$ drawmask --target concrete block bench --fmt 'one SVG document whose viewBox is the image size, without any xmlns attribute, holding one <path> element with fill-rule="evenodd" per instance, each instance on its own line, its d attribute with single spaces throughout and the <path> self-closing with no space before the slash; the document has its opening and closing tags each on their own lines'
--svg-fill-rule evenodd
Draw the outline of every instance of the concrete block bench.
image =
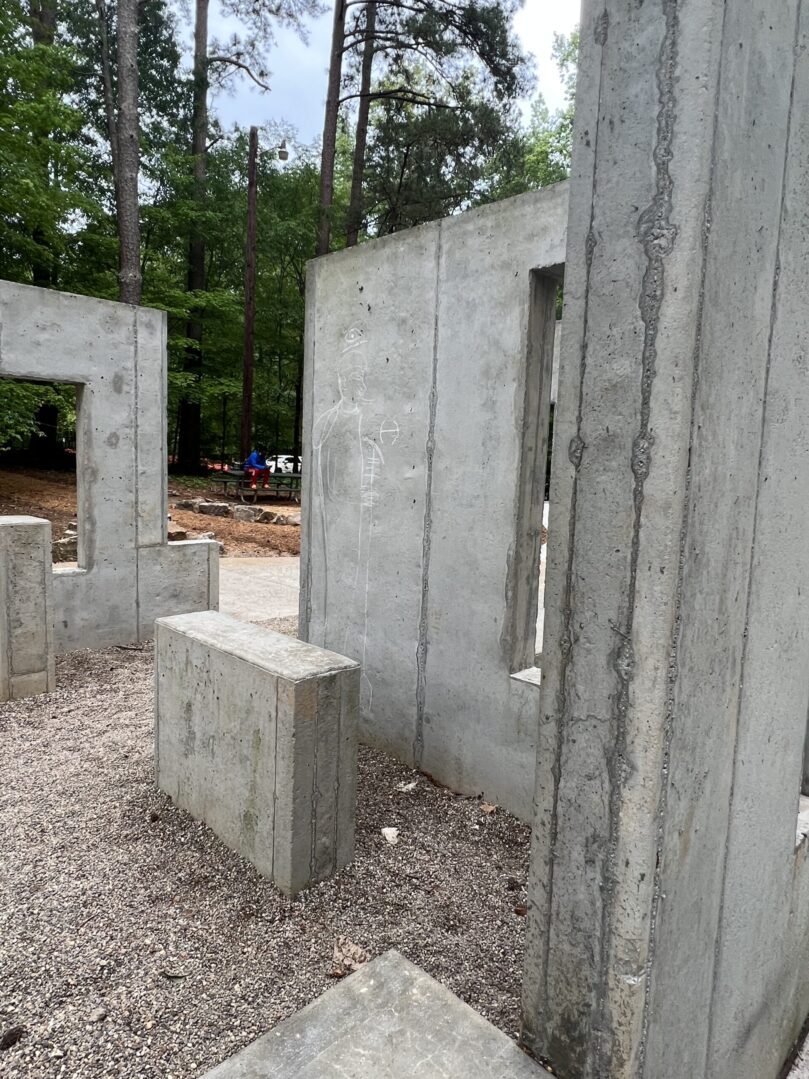
<svg viewBox="0 0 809 1079">
<path fill-rule="evenodd" d="M 357 726 L 360 668 L 356 662 L 300 641 L 212 611 L 161 618 L 155 622 L 156 652 L 156 688 L 155 743 L 157 784 L 179 806 L 210 826 L 228 846 L 244 856 L 288 895 L 324 879 L 349 863 L 353 857 L 356 785 Z"/>
<path fill-rule="evenodd" d="M 548 1072 L 526 1056 L 513 1041 L 426 973 L 393 950 L 372 961 L 237 1054 L 204 1075 L 205 1079 L 370 1079 L 547 1079 Z"/>
<path fill-rule="evenodd" d="M 51 525 L 47 520 L 26 516 L 0 516 L 0 702 L 53 691 L 55 687 L 53 624 L 53 578 L 51 552 Z"/>
</svg>

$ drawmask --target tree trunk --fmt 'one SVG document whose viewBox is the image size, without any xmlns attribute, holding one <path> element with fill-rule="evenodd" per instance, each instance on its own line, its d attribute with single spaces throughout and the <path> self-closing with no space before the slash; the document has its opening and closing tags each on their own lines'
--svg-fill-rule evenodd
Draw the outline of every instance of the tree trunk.
<svg viewBox="0 0 809 1079">
<path fill-rule="evenodd" d="M 197 209 L 201 209 L 205 201 L 207 189 L 208 87 L 208 14 L 209 0 L 196 0 L 196 14 L 194 40 L 192 134 L 193 176 L 194 199 Z M 180 430 L 178 452 L 178 466 L 182 471 L 198 472 L 200 467 L 201 447 L 201 405 L 199 400 L 184 398 L 180 407 Z M 206 282 L 205 265 L 205 243 L 198 218 L 193 218 L 189 246 L 187 285 L 189 293 L 204 291 Z M 192 305 L 186 333 L 190 343 L 186 350 L 184 369 L 194 374 L 197 380 L 201 380 L 203 359 L 202 348 L 203 327 L 200 307 Z"/>
<path fill-rule="evenodd" d="M 32 37 L 34 45 L 53 46 L 57 19 L 57 0 L 30 0 L 29 9 Z M 45 253 L 48 246 L 47 234 L 42 228 L 37 227 L 32 230 L 32 238 L 36 247 L 36 252 L 32 258 L 32 281 L 35 286 L 52 287 L 55 283 L 53 260 Z M 45 182 L 49 185 L 50 179 L 47 165 L 45 171 Z M 43 86 L 43 94 L 47 88 Z"/>
<path fill-rule="evenodd" d="M 254 336 L 256 305 L 256 228 L 258 129 L 252 125 L 249 134 L 248 191 L 245 277 L 243 380 L 241 427 L 241 449 L 242 461 L 248 457 L 252 448 L 252 420 L 254 353 Z"/>
<path fill-rule="evenodd" d="M 347 246 L 351 247 L 357 244 L 359 231 L 362 224 L 363 206 L 363 184 L 370 104 L 370 97 L 377 7 L 376 0 L 368 0 L 365 6 L 366 29 L 361 68 L 360 92 L 353 164 L 351 193 L 348 217 Z"/>
<path fill-rule="evenodd" d="M 106 0 L 96 0 L 97 15 L 98 19 L 103 97 L 112 165 L 112 171 L 115 190 L 116 206 L 119 200 L 119 180 L 120 172 L 118 160 L 118 135 L 115 111 L 115 100 L 112 76 L 112 68 L 109 47 L 109 21 Z"/>
<path fill-rule="evenodd" d="M 346 5 L 345 0 L 335 0 L 327 96 L 325 109 L 322 148 L 320 183 L 320 209 L 318 239 L 316 254 L 320 255 L 328 253 L 330 244 L 331 218 L 334 188 L 334 176 L 342 67 L 342 61 L 345 33 Z"/>
<path fill-rule="evenodd" d="M 123 302 L 139 305 L 141 297 L 140 243 L 138 184 L 139 162 L 139 123 L 138 100 L 139 85 L 138 56 L 138 0 L 118 0 L 117 17 L 117 62 L 118 84 L 117 149 L 119 175 L 116 182 L 117 198 L 117 223 L 119 242 L 119 298 Z"/>
</svg>

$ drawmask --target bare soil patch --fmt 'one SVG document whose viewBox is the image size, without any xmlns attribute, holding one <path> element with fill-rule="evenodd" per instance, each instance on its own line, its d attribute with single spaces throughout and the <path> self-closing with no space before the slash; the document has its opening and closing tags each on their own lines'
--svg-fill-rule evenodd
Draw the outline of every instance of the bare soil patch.
<svg viewBox="0 0 809 1079">
<path fill-rule="evenodd" d="M 204 484 L 191 486 L 171 476 L 169 483 L 169 510 L 173 523 L 186 530 L 191 538 L 204 532 L 213 532 L 218 540 L 225 544 L 225 554 L 266 557 L 276 554 L 298 555 L 300 551 L 300 528 L 295 526 L 258 524 L 204 516 L 185 510 L 178 510 L 173 506 L 178 498 L 207 497 L 220 501 L 222 497 Z M 75 473 L 28 469 L 0 470 L 0 515 L 31 515 L 48 519 L 52 523 L 54 539 L 58 539 L 76 518 L 77 509 Z M 293 512 L 299 508 L 295 503 L 280 501 L 262 502 L 263 506 L 283 512 Z"/>
<path fill-rule="evenodd" d="M 19 1040 L 0 1052 L 0 1075 L 7 1079 L 137 1079 L 198 1076 L 330 987 L 335 941 L 344 936 L 373 956 L 395 946 L 512 1036 L 517 1032 L 529 830 L 501 810 L 452 794 L 377 751 L 361 750 L 356 861 L 337 877 L 290 901 L 152 786 L 152 650 L 146 647 L 75 653 L 58 661 L 58 692 L 0 707 L 0 733 L 4 749 L 0 768 L 0 1037 L 13 1030 Z M 398 828 L 399 844 L 388 844 L 380 829 Z M 289 619 L 275 628 L 293 629 Z"/>
</svg>

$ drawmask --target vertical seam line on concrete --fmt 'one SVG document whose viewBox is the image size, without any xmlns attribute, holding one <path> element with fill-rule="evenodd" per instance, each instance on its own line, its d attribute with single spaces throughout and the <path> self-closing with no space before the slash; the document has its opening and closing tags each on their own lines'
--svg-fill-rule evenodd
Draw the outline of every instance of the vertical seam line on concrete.
<svg viewBox="0 0 809 1079">
<path fill-rule="evenodd" d="M 132 307 L 133 329 L 134 380 L 133 393 L 134 417 L 134 476 L 135 541 L 134 564 L 135 588 L 135 641 L 141 641 L 140 610 L 140 583 L 139 579 L 140 549 L 140 516 L 139 475 L 140 453 L 139 408 L 139 380 L 140 366 L 138 328 L 138 307 Z"/>
<path fill-rule="evenodd" d="M 275 860 L 277 840 L 277 767 L 279 752 L 279 731 L 278 727 L 279 705 L 279 680 L 276 676 L 273 680 L 275 693 L 274 724 L 273 784 L 272 789 L 273 816 L 272 827 L 271 876 L 275 883 Z"/>
<path fill-rule="evenodd" d="M 345 676 L 338 673 L 335 677 L 337 689 L 337 738 L 335 756 L 335 774 L 333 796 L 333 829 L 331 853 L 331 873 L 335 873 L 337 866 L 337 858 L 340 817 L 339 813 L 340 805 L 340 779 L 342 756 L 342 725 Z"/>
<path fill-rule="evenodd" d="M 671 748 L 673 740 L 675 687 L 679 671 L 679 651 L 682 627 L 682 598 L 692 483 L 691 455 L 694 442 L 704 319 L 705 293 L 713 195 L 718 148 L 717 137 L 719 107 L 723 75 L 723 46 L 728 5 L 723 5 L 719 44 L 720 62 L 714 101 L 708 187 L 703 214 L 702 253 L 691 389 L 688 453 L 679 539 L 678 574 L 675 590 L 674 623 L 669 657 L 665 731 L 661 770 L 661 786 L 657 814 L 658 824 L 657 831 L 656 860 L 645 972 L 644 1002 L 639 1053 L 638 1076 L 642 1079 L 645 1074 L 649 1019 L 651 1004 L 651 982 L 656 949 L 658 921 L 661 894 L 663 854 L 666 836 L 665 818 L 668 801 Z"/>
<path fill-rule="evenodd" d="M 311 814 L 310 831 L 309 874 L 309 883 L 314 882 L 316 874 L 317 827 L 321 793 L 319 787 L 319 744 L 322 682 L 318 680 L 315 689 L 315 710 L 313 740 L 313 752 L 312 785 L 310 799 Z M 295 710 L 297 714 L 297 700 Z"/>
<path fill-rule="evenodd" d="M 572 589 L 579 471 L 585 447 L 582 439 L 584 387 L 587 364 L 587 341 L 589 326 L 590 286 L 595 245 L 595 205 L 597 190 L 598 150 L 601 127 L 601 107 L 603 94 L 606 34 L 608 30 L 608 14 L 605 7 L 595 26 L 603 25 L 596 110 L 591 191 L 591 212 L 585 244 L 585 267 L 584 306 L 580 352 L 576 431 L 568 447 L 568 459 L 574 468 L 568 528 L 567 562 L 562 610 L 563 622 L 562 638 L 559 645 L 561 656 L 556 706 L 556 733 L 553 764 L 553 796 L 548 851 L 547 912 L 545 937 L 543 944 L 541 1011 L 544 1025 L 544 1041 L 547 1046 L 549 983 L 549 973 L 554 895 L 555 851 L 558 834 L 558 808 L 561 780 L 561 765 L 564 737 L 564 714 L 568 706 L 567 679 L 572 643 Z M 540 710 L 544 707 L 541 699 Z"/>
<path fill-rule="evenodd" d="M 421 591 L 418 639 L 416 654 L 417 683 L 416 690 L 416 725 L 412 751 L 414 766 L 421 769 L 424 749 L 424 727 L 426 692 L 426 670 L 428 646 L 429 580 L 432 522 L 432 491 L 438 390 L 437 392 L 440 297 L 440 280 L 443 240 L 443 225 L 438 223 L 436 244 L 432 367 L 429 407 L 428 432 L 426 446 L 426 470 L 424 524 L 423 529 Z"/>
<path fill-rule="evenodd" d="M 784 158 L 782 171 L 778 227 L 776 240 L 766 364 L 764 378 L 756 488 L 753 512 L 753 529 L 748 567 L 744 629 L 741 658 L 738 696 L 736 710 L 729 804 L 724 844 L 720 906 L 716 930 L 706 1046 L 705 1074 L 709 1065 L 714 1036 L 714 1003 L 717 991 L 723 936 L 722 931 L 727 890 L 727 877 L 739 747 L 739 737 L 749 634 L 749 623 L 758 529 L 758 510 L 762 483 L 761 478 L 766 430 L 768 395 L 781 268 L 781 248 L 786 201 L 786 191 L 797 73 L 797 62 L 803 0 L 797 0 L 793 49 L 793 61 L 787 122 L 784 141 Z"/>
<path fill-rule="evenodd" d="M 677 117 L 675 93 L 678 54 L 679 16 L 675 0 L 663 0 L 661 11 L 665 23 L 656 69 L 658 100 L 656 139 L 653 154 L 655 169 L 655 191 L 650 205 L 638 216 L 638 235 L 646 260 L 639 301 L 639 313 L 645 329 L 641 356 L 640 427 L 633 441 L 630 464 L 633 477 L 634 518 L 631 541 L 625 622 L 622 628 L 613 627 L 619 640 L 611 661 L 618 683 L 614 701 L 612 731 L 614 738 L 606 764 L 610 783 L 608 840 L 599 943 L 599 975 L 593 1061 L 599 1075 L 609 1072 L 613 1054 L 613 1038 L 605 1038 L 610 957 L 613 935 L 613 898 L 617 876 L 615 866 L 620 837 L 622 792 L 631 769 L 625 757 L 629 708 L 629 688 L 635 672 L 633 637 L 645 483 L 650 474 L 654 439 L 651 426 L 651 395 L 656 373 L 659 320 L 665 294 L 665 261 L 676 245 L 678 230 L 671 220 L 673 181 L 669 167 L 672 156 L 673 133 Z"/>
<path fill-rule="evenodd" d="M 313 541 L 312 522 L 313 504 L 316 491 L 321 492 L 321 483 L 314 481 L 314 470 L 317 463 L 313 450 L 305 447 L 301 438 L 301 456 L 306 452 L 308 459 L 308 475 L 309 489 L 306 493 L 307 504 L 306 509 L 306 545 L 302 552 L 304 559 L 299 571 L 299 578 L 305 593 L 303 608 L 305 616 L 305 640 L 310 640 L 312 610 L 311 577 L 312 547 Z M 301 425 L 303 429 L 304 417 L 311 404 L 311 419 L 308 425 L 308 437 L 313 440 L 314 418 L 315 363 L 317 336 L 317 323 L 315 313 L 317 309 L 316 297 L 317 277 L 316 265 L 310 263 L 306 272 L 314 274 L 312 285 L 312 303 L 309 309 L 309 316 L 312 320 L 311 341 L 311 350 L 309 356 L 309 364 L 311 371 L 311 379 L 307 378 L 305 367 L 302 373 L 302 394 L 308 383 L 311 387 L 309 400 L 302 404 Z M 321 505 L 321 516 L 323 523 L 323 548 L 324 608 L 324 630 L 328 609 L 328 578 L 327 551 L 325 540 L 325 518 L 326 508 L 324 500 Z M 303 460 L 301 460 L 301 472 L 303 473 Z M 323 644 L 326 644 L 324 632 Z"/>
<path fill-rule="evenodd" d="M 12 693 L 11 687 L 12 677 L 12 656 L 8 577 L 9 573 L 9 547 L 8 540 L 6 537 L 0 546 L 0 557 L 2 561 L 0 568 L 0 597 L 3 603 L 3 609 L 4 639 L 3 644 L 6 657 L 6 691 L 10 700 Z"/>
</svg>

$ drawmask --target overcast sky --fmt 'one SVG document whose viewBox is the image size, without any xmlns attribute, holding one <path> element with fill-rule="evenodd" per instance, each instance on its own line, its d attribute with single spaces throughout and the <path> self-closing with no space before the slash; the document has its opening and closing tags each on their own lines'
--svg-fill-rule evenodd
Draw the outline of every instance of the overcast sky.
<svg viewBox="0 0 809 1079">
<path fill-rule="evenodd" d="M 270 57 L 272 93 L 263 93 L 245 78 L 234 81 L 234 93 L 220 94 L 215 101 L 216 112 L 227 127 L 237 121 L 244 126 L 274 121 L 289 125 L 296 130 L 301 142 L 311 142 L 321 135 L 332 15 L 330 13 L 310 22 L 309 44 L 305 44 L 292 32 L 282 31 Z M 552 110 L 562 104 L 562 91 L 551 55 L 554 32 L 569 34 L 579 20 L 580 0 L 527 0 L 516 20 L 516 27 L 525 50 L 535 57 L 539 86 Z M 211 5 L 210 22 L 211 35 L 225 38 L 239 26 L 227 23 L 219 14 L 215 0 Z"/>
</svg>

